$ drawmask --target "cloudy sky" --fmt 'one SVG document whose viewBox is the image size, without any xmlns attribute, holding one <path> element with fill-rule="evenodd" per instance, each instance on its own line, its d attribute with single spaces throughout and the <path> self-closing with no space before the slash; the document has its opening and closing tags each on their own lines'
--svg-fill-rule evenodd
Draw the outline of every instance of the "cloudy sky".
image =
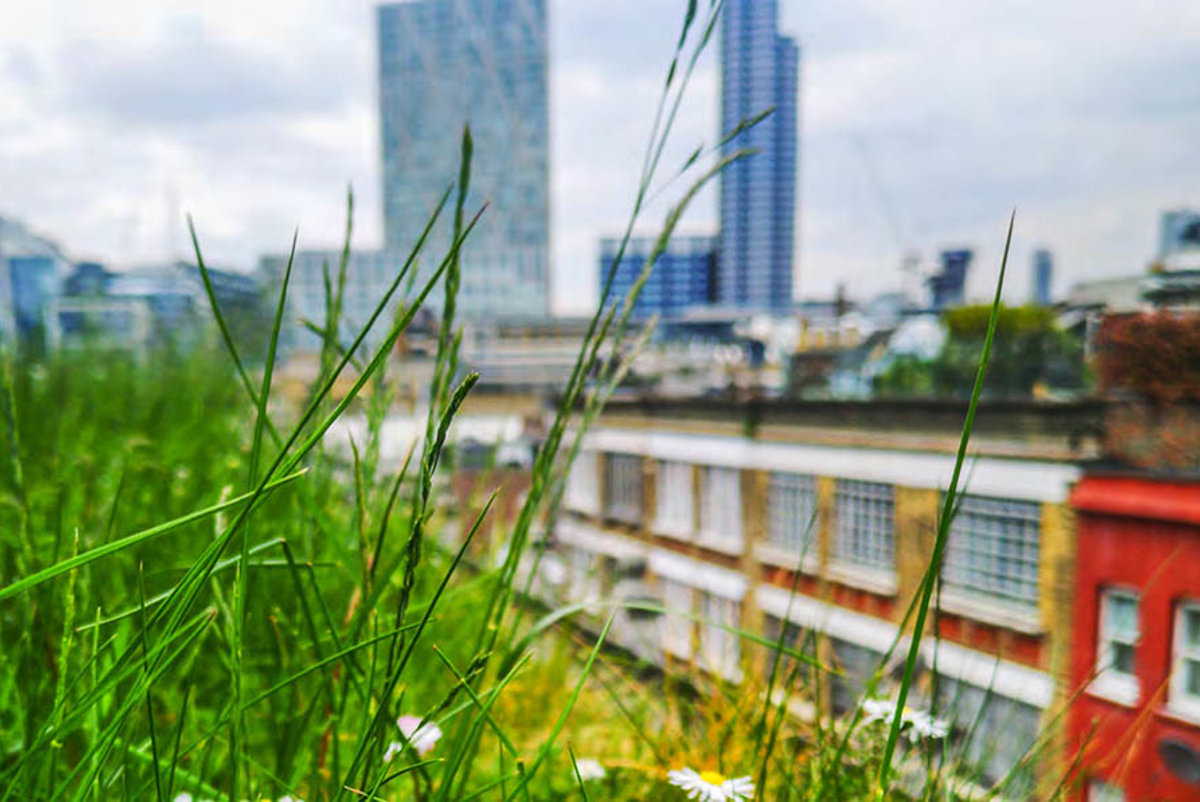
<svg viewBox="0 0 1200 802">
<path fill-rule="evenodd" d="M 1019 208 L 1011 298 L 1026 296 L 1031 248 L 1045 244 L 1057 254 L 1057 292 L 1076 280 L 1138 272 L 1153 254 L 1159 209 L 1200 205 L 1200 4 L 1192 0 L 838 0 L 781 0 L 781 29 L 802 41 L 802 125 L 796 290 L 799 297 L 828 296 L 839 282 L 858 298 L 901 286 L 900 256 L 912 250 L 928 261 L 944 246 L 970 244 L 980 256 L 969 289 L 981 296 L 994 276 L 1008 211 Z M 297 224 L 303 248 L 338 243 L 347 182 L 356 189 L 356 246 L 378 245 L 380 224 L 373 4 L 367 0 L 216 0 L 187 4 L 147 0 L 0 2 L 0 215 L 14 216 L 62 242 L 70 254 L 123 265 L 184 253 L 183 212 L 193 213 L 212 261 L 250 269 L 260 253 L 284 248 Z M 555 311 L 582 311 L 595 299 L 597 237 L 617 231 L 625 220 L 650 120 L 684 2 L 680 0 L 551 0 L 552 219 Z M 678 124 L 675 157 L 716 136 L 716 58 L 703 61 Z M 709 192 L 684 223 L 693 232 L 716 226 L 715 195 Z M 658 207 L 645 219 L 647 231 L 662 217 Z"/>
</svg>

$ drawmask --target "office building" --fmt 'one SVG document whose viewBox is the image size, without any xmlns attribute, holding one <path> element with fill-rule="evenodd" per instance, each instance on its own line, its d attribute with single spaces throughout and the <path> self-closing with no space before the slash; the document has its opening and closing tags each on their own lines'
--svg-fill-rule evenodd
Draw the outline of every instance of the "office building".
<svg viewBox="0 0 1200 802">
<path fill-rule="evenodd" d="M 721 136 L 737 127 L 738 123 L 773 107 L 775 111 L 759 124 L 733 138 L 722 148 L 725 155 L 746 147 L 758 150 L 756 154 L 730 165 L 720 177 L 721 238 L 718 263 L 717 302 L 723 306 L 784 312 L 791 306 L 798 137 L 798 84 L 799 48 L 794 40 L 779 35 L 777 0 L 729 0 L 723 10 L 721 45 Z"/>
<path fill-rule="evenodd" d="M 419 0 L 381 5 L 378 9 L 378 34 L 385 248 L 404 257 L 419 235 L 442 193 L 459 175 L 461 130 L 469 122 L 474 144 L 468 208 L 473 211 L 486 202 L 489 206 L 463 251 L 459 312 L 467 318 L 540 317 L 549 314 L 549 288 L 547 28 L 546 0 Z M 451 243 L 453 200 L 422 258 L 422 275 L 429 275 Z M 431 307 L 441 306 L 440 294 L 430 297 Z"/>
<path fill-rule="evenodd" d="M 1047 249 L 1042 248 L 1035 251 L 1033 255 L 1033 275 L 1032 300 L 1035 305 L 1044 306 L 1049 306 L 1052 302 L 1053 260 L 1053 254 Z"/>
<path fill-rule="evenodd" d="M 1200 248 L 1200 212 L 1189 209 L 1177 209 L 1163 212 L 1160 217 L 1160 228 L 1158 258 L 1162 260 L 1182 251 Z"/>
<path fill-rule="evenodd" d="M 974 255 L 972 250 L 967 249 L 943 250 L 940 255 L 940 270 L 926 280 L 931 294 L 931 306 L 934 311 L 940 311 L 963 304 L 965 296 L 965 286 L 969 269 Z"/>
<path fill-rule="evenodd" d="M 710 305 L 714 299 L 715 269 L 716 263 L 715 238 L 707 236 L 674 237 L 657 259 L 631 312 L 631 319 L 643 321 L 656 314 L 663 320 L 675 320 L 692 307 Z M 632 237 L 616 267 L 608 302 L 621 304 L 638 280 L 655 245 L 657 239 L 650 237 Z M 620 248 L 621 238 L 604 238 L 600 242 L 599 285 L 601 293 Z"/>
</svg>

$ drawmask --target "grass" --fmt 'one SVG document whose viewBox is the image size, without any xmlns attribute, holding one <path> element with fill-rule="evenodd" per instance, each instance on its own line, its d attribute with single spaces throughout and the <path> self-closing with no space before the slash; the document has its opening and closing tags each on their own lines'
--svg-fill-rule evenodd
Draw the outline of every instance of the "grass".
<svg viewBox="0 0 1200 802">
<path fill-rule="evenodd" d="M 530 600 L 545 535 L 584 432 L 629 366 L 627 322 L 637 295 L 691 200 L 730 163 L 753 154 L 700 147 L 660 185 L 655 183 L 669 134 L 698 59 L 712 38 L 722 5 L 689 2 L 654 123 L 625 237 L 632 233 L 648 202 L 683 182 L 640 280 L 625 299 L 610 298 L 615 262 L 535 464 L 527 497 L 511 527 L 486 543 L 474 541 L 495 494 L 449 545 L 436 535 L 456 514 L 441 500 L 447 440 L 478 377 L 459 370 L 455 307 L 461 272 L 460 249 L 484 210 L 466 208 L 473 149 L 469 130 L 462 133 L 460 173 L 431 211 L 428 225 L 363 330 L 343 332 L 341 314 L 353 216 L 352 195 L 340 265 L 326 274 L 327 319 L 306 324 L 321 336 L 320 369 L 305 402 L 292 410 L 272 396 L 291 262 L 284 271 L 265 357 L 254 365 L 244 358 L 216 302 L 194 226 L 191 234 L 217 324 L 209 348 L 155 353 L 141 361 L 110 353 L 63 351 L 35 364 L 7 359 L 0 393 L 8 450 L 0 469 L 0 637 L 0 799 L 284 799 L 679 799 L 665 771 L 685 765 L 755 778 L 763 799 L 858 799 L 902 793 L 938 800 L 965 796 L 950 778 L 970 778 L 965 757 L 931 741 L 901 749 L 899 715 L 886 727 L 863 723 L 859 707 L 839 717 L 795 715 L 805 705 L 818 710 L 831 685 L 850 681 L 812 632 L 781 630 L 775 639 L 727 626 L 749 653 L 744 679 L 735 686 L 701 667 L 666 675 L 605 643 L 618 610 L 574 604 L 539 612 Z M 418 310 L 440 286 L 442 317 L 424 437 L 396 473 L 379 469 L 379 437 L 390 396 L 389 355 Z M 957 467 L 926 580 L 909 613 L 916 619 L 899 698 L 908 694 L 955 496 Z M 429 756 L 419 755 L 394 723 L 399 715 L 414 715 L 445 733 Z M 367 442 L 326 449 L 324 435 L 347 413 L 367 419 Z M 423 251 L 437 225 L 450 225 L 453 245 L 442 255 Z M 578 760 L 600 759 L 607 776 L 585 779 Z M 363 348 L 369 332 L 385 325 L 389 333 L 373 352 Z M 862 689 L 870 693 L 885 673 L 881 664 Z M 383 314 L 394 297 L 403 297 L 394 321 Z M 974 410 L 986 366 L 985 351 L 970 409 Z M 331 391 L 344 378 L 352 389 L 338 400 Z M 418 261 L 438 267 L 417 283 Z M 763 120 L 768 111 L 741 123 L 731 135 Z M 642 613 L 687 614 L 644 604 Z M 388 763 L 382 758 L 393 742 L 402 751 Z M 971 433 L 969 413 L 958 466 Z"/>
</svg>

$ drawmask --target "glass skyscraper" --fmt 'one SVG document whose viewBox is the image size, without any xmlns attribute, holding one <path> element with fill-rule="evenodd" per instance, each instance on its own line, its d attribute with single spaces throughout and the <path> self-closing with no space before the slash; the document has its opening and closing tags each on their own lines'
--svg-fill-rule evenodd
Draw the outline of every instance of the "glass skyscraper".
<svg viewBox="0 0 1200 802">
<path fill-rule="evenodd" d="M 548 315 L 548 183 L 547 0 L 416 0 L 379 6 L 378 27 L 385 247 L 394 254 L 408 253 L 444 190 L 458 177 L 462 127 L 469 122 L 474 143 L 468 210 L 490 204 L 463 250 L 459 312 L 472 318 L 541 317 Z M 440 261 L 451 241 L 453 198 L 421 261 L 424 276 Z M 440 292 L 429 297 L 434 306 L 440 303 Z"/>
<path fill-rule="evenodd" d="M 666 321 L 677 319 L 691 308 L 712 304 L 715 255 L 715 242 L 712 236 L 679 236 L 672 238 L 666 250 L 659 255 L 631 313 L 631 320 L 644 321 L 656 314 Z M 656 243 L 654 237 L 632 237 L 616 267 L 609 303 L 621 304 L 638 279 Z M 621 238 L 603 238 L 600 243 L 599 286 L 602 293 L 604 283 L 620 248 Z"/>
<path fill-rule="evenodd" d="M 779 35 L 777 0 L 727 0 L 723 10 L 721 45 L 721 136 L 730 131 L 740 122 L 774 106 L 774 113 L 756 126 L 732 139 L 724 148 L 726 154 L 742 148 L 753 148 L 759 152 L 728 167 L 720 179 L 720 208 L 721 226 L 716 300 L 723 306 L 783 312 L 791 307 L 798 134 L 797 120 L 799 48 L 793 39 Z"/>
</svg>

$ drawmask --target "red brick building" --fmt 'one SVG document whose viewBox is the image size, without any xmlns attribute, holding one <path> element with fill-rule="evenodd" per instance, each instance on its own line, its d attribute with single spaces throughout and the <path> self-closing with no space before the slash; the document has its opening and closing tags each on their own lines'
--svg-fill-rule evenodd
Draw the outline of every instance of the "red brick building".
<svg viewBox="0 0 1200 802">
<path fill-rule="evenodd" d="M 1107 474 L 1087 473 L 1073 489 L 1070 500 L 1077 514 L 1077 547 L 1071 685 L 1081 691 L 1067 719 L 1071 752 L 1082 748 L 1080 797 L 1090 800 L 1200 800 L 1200 479 L 1183 480 L 1144 473 Z"/>
</svg>

